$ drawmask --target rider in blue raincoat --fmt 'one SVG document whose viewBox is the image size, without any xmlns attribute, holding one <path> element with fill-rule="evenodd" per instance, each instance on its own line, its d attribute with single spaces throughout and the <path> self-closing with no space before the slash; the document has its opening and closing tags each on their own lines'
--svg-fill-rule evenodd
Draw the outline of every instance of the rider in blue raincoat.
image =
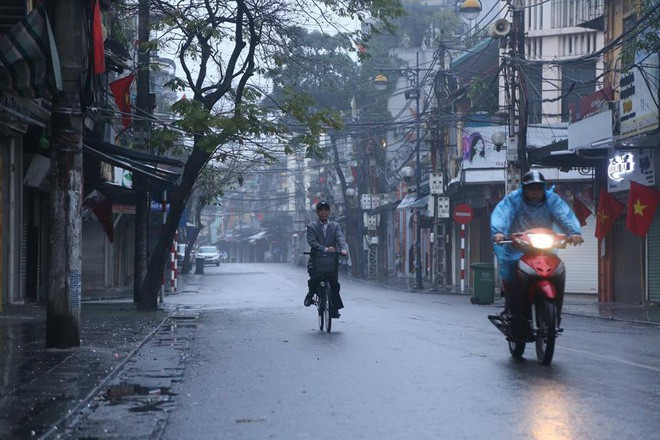
<svg viewBox="0 0 660 440">
<path fill-rule="evenodd" d="M 542 173 L 533 170 L 526 173 L 522 178 L 522 187 L 508 194 L 495 208 L 491 215 L 491 235 L 494 242 L 499 242 L 514 233 L 521 232 L 533 228 L 547 228 L 552 229 L 555 224 L 568 236 L 570 242 L 577 245 L 583 242 L 579 221 L 567 203 L 563 201 L 559 195 L 546 188 L 546 182 Z M 499 265 L 499 271 L 507 301 L 506 309 L 510 309 L 511 292 L 516 268 L 516 264 L 524 253 L 513 248 L 510 244 L 494 246 Z"/>
</svg>

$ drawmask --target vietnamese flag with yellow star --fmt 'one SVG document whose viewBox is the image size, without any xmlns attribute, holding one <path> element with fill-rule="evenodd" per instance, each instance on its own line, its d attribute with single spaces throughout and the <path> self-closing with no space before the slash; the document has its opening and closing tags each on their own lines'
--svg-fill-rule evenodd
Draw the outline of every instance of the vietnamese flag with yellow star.
<svg viewBox="0 0 660 440">
<path fill-rule="evenodd" d="M 628 200 L 626 226 L 631 232 L 642 237 L 646 236 L 649 230 L 655 214 L 656 209 L 660 201 L 660 191 L 631 181 Z"/>
<path fill-rule="evenodd" d="M 596 216 L 597 218 L 597 222 L 595 232 L 595 237 L 599 240 L 603 239 L 610 231 L 615 221 L 621 214 L 625 208 L 625 205 L 607 192 L 605 188 L 601 188 L 599 196 L 599 202 Z"/>
</svg>

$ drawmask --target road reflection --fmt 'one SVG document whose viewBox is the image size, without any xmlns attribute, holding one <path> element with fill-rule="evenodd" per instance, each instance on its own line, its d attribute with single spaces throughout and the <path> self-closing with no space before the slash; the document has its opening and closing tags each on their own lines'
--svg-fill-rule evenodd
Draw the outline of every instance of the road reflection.
<svg viewBox="0 0 660 440">
<path fill-rule="evenodd" d="M 565 387 L 553 381 L 544 380 L 533 384 L 529 394 L 529 402 L 525 407 L 526 415 L 525 419 L 529 421 L 530 425 L 530 438 L 536 440 L 571 440 L 577 438 L 572 425 L 574 421 L 571 412 L 575 405 L 567 396 L 570 395 Z"/>
</svg>

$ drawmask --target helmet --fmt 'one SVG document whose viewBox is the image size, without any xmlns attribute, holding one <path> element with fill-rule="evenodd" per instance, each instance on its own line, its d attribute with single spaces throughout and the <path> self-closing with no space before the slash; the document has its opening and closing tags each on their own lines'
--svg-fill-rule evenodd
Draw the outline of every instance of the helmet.
<svg viewBox="0 0 660 440">
<path fill-rule="evenodd" d="M 331 209 L 330 205 L 327 201 L 323 200 L 321 201 L 319 201 L 316 206 L 316 210 L 325 209 L 329 210 Z"/>
<path fill-rule="evenodd" d="M 526 173 L 522 176 L 522 185 L 525 186 L 532 184 L 541 184 L 545 186 L 546 182 L 545 178 L 541 172 L 535 170 L 531 170 Z"/>
</svg>

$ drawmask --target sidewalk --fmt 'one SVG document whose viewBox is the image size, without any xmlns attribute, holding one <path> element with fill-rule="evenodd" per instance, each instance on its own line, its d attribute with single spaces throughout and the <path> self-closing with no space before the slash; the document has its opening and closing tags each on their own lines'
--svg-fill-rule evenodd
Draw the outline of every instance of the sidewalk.
<svg viewBox="0 0 660 440">
<path fill-rule="evenodd" d="M 0 317 L 0 439 L 39 438 L 55 435 L 60 427 L 91 400 L 124 366 L 146 341 L 150 339 L 175 310 L 173 305 L 167 302 L 167 290 L 165 300 L 156 312 L 146 312 L 138 310 L 133 302 L 132 287 L 98 290 L 88 290 L 84 292 L 81 308 L 81 346 L 75 349 L 63 350 L 45 350 L 46 308 L 40 305 L 8 306 Z M 182 291 L 190 276 L 186 276 L 180 283 Z"/>
<path fill-rule="evenodd" d="M 138 311 L 132 301 L 132 288 L 84 292 L 81 314 L 81 348 L 69 350 L 45 350 L 45 326 L 46 312 L 44 306 L 9 306 L 0 318 L 0 439 L 35 438 L 54 437 L 66 422 L 107 386 L 110 381 L 123 369 L 133 356 L 160 328 L 175 311 L 175 306 L 166 299 L 156 312 Z M 568 314 L 660 325 L 660 307 L 651 305 L 636 306 L 628 305 L 597 304 L 595 296 L 581 295 L 567 295 L 564 310 Z M 465 297 L 466 304 L 470 304 L 471 291 L 462 293 L 455 288 L 447 289 L 440 292 L 424 289 L 420 291 L 413 289 L 414 280 L 409 278 L 392 278 L 385 280 L 351 280 L 360 283 L 365 283 L 413 293 L 441 295 L 460 295 Z M 190 275 L 181 280 L 179 291 L 183 291 L 195 275 Z M 195 289 L 194 280 L 187 288 Z"/>
<path fill-rule="evenodd" d="M 597 295 L 581 294 L 565 294 L 562 314 L 648 324 L 660 325 L 660 304 L 649 303 L 645 304 L 638 304 L 598 303 Z M 472 289 L 466 288 L 464 292 L 460 292 L 460 286 L 451 286 L 438 290 L 431 289 L 426 279 L 423 284 L 424 288 L 420 290 L 414 289 L 415 279 L 411 277 L 389 277 L 384 279 L 363 280 L 352 278 L 352 280 L 400 291 L 416 292 L 426 294 L 440 294 L 461 295 L 465 296 L 466 303 L 470 303 L 470 298 L 473 294 Z M 496 295 L 495 300 L 496 305 L 504 302 Z"/>
</svg>

